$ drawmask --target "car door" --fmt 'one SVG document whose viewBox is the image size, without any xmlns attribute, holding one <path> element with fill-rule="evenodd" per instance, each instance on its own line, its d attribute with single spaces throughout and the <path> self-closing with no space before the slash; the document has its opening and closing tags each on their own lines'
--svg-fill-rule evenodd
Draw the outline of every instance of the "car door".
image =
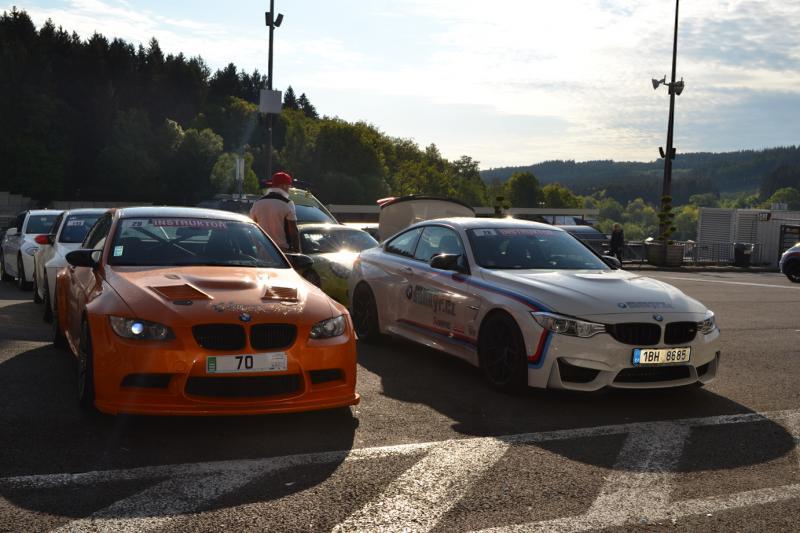
<svg viewBox="0 0 800 533">
<path fill-rule="evenodd" d="M 407 315 L 408 301 L 406 296 L 415 267 L 414 253 L 417 243 L 422 232 L 422 228 L 418 227 L 406 231 L 396 236 L 386 243 L 381 254 L 381 262 L 379 266 L 384 273 L 369 282 L 374 288 L 376 300 L 382 323 L 392 331 L 397 332 L 397 320 L 401 320 Z"/>
<path fill-rule="evenodd" d="M 441 344 L 447 351 L 462 355 L 475 350 L 477 334 L 475 321 L 480 307 L 480 299 L 473 286 L 469 284 L 469 271 L 467 255 L 463 242 L 457 231 L 452 228 L 438 225 L 433 225 L 425 227 L 415 251 L 415 258 L 422 266 L 415 270 L 410 283 L 414 286 L 408 297 L 409 305 L 405 323 L 423 333 L 433 342 Z M 440 254 L 460 255 L 460 272 L 432 268 L 429 264 L 431 258 Z"/>
<path fill-rule="evenodd" d="M 56 252 L 58 239 L 57 238 L 63 224 L 65 215 L 63 212 L 55 221 L 51 230 L 51 245 L 40 245 L 40 248 L 35 255 L 35 275 L 37 279 L 37 284 L 40 288 L 44 286 L 44 280 L 46 276 L 46 263 L 52 259 Z"/>
<path fill-rule="evenodd" d="M 73 342 L 77 342 L 80 330 L 82 311 L 88 303 L 92 301 L 102 288 L 102 279 L 98 270 L 90 267 L 77 267 L 70 264 L 67 268 L 69 283 L 69 288 L 67 312 L 68 333 Z M 107 214 L 97 220 L 84 241 L 81 248 L 102 251 L 112 225 L 111 214 Z"/>
<path fill-rule="evenodd" d="M 17 265 L 17 259 L 23 238 L 23 233 L 22 233 L 27 215 L 27 211 L 17 215 L 13 226 L 17 232 L 12 235 L 7 235 L 3 247 L 3 252 L 6 272 L 15 277 L 19 276 Z"/>
</svg>

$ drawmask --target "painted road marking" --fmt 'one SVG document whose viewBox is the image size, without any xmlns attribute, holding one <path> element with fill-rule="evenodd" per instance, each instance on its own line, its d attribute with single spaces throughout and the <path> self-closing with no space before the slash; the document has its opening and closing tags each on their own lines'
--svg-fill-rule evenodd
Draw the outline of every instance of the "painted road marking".
<svg viewBox="0 0 800 533">
<path fill-rule="evenodd" d="M 718 280 L 714 280 L 702 278 L 689 278 L 683 277 L 663 276 L 664 279 L 688 281 L 697 282 L 727 284 L 749 286 L 784 289 L 800 290 L 800 287 L 785 285 L 779 285 L 745 282 Z"/>
<path fill-rule="evenodd" d="M 664 421 L 623 424 L 493 437 L 470 438 L 258 459 L 157 466 L 71 474 L 48 474 L 0 478 L 0 489 L 72 488 L 125 480 L 153 480 L 154 485 L 96 512 L 92 516 L 72 521 L 56 530 L 64 532 L 92 529 L 122 531 L 152 530 L 191 519 L 186 514 L 209 508 L 215 499 L 239 489 L 255 479 L 275 471 L 297 466 L 425 454 L 422 458 L 378 495 L 336 527 L 337 531 L 383 530 L 430 531 L 479 478 L 499 461 L 510 445 L 623 434 L 627 437 L 611 473 L 593 505 L 582 515 L 494 529 L 488 531 L 576 531 L 667 519 L 788 500 L 800 496 L 800 484 L 738 493 L 727 496 L 668 503 L 674 469 L 679 459 L 691 428 L 737 424 L 769 420 L 782 425 L 797 439 L 800 428 L 800 409 Z M 275 500 L 256 504 L 262 506 L 280 505 Z"/>
</svg>

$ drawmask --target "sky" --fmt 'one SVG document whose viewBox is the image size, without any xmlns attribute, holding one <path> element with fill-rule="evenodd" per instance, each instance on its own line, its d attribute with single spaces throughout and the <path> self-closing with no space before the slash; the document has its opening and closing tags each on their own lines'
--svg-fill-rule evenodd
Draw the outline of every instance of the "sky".
<svg viewBox="0 0 800 533">
<path fill-rule="evenodd" d="M 389 136 L 414 139 L 422 147 L 434 142 L 449 160 L 468 154 L 486 168 L 531 164 L 551 159 L 651 161 L 658 158 L 658 147 L 666 144 L 669 98 L 665 86 L 653 91 L 651 79 L 670 75 L 675 2 L 666 0 L 275 0 L 277 12 L 285 14 L 283 24 L 275 30 L 274 87 L 282 90 L 291 85 L 297 93 L 305 92 L 320 114 L 373 124 Z M 678 152 L 728 151 L 800 144 L 800 0 L 684 0 L 680 7 L 677 73 L 687 86 L 676 102 L 675 142 Z M 154 36 L 164 51 L 202 57 L 213 70 L 232 62 L 245 70 L 267 71 L 267 29 L 263 20 L 269 1 L 214 2 L 207 0 L 18 0 L 12 4 L 27 11 L 38 27 L 47 19 L 86 38 L 95 32 L 145 45 Z"/>
</svg>

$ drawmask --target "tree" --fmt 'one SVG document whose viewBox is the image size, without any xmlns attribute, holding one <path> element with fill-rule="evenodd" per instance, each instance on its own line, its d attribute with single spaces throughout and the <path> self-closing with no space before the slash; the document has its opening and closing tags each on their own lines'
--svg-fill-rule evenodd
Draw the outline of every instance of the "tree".
<svg viewBox="0 0 800 533">
<path fill-rule="evenodd" d="M 283 109 L 296 110 L 300 109 L 297 98 L 293 89 L 291 85 L 290 85 L 284 94 L 283 105 Z"/>
<path fill-rule="evenodd" d="M 704 193 L 702 194 L 694 194 L 689 197 L 689 204 L 698 207 L 719 207 L 719 199 L 717 195 L 712 193 Z"/>
<path fill-rule="evenodd" d="M 800 191 L 791 187 L 784 187 L 774 192 L 761 206 L 765 208 L 769 208 L 774 204 L 786 204 L 788 210 L 800 210 Z"/>
<path fill-rule="evenodd" d="M 581 206 L 581 200 L 573 194 L 571 190 L 557 183 L 552 183 L 545 186 L 542 190 L 543 201 L 547 207 L 556 208 L 576 208 Z"/>
<path fill-rule="evenodd" d="M 488 205 L 487 188 L 480 175 L 479 168 L 479 162 L 464 154 L 463 156 L 451 164 L 455 172 L 455 180 L 456 198 L 469 205 L 474 206 Z"/>
<path fill-rule="evenodd" d="M 305 94 L 303 92 L 297 101 L 297 103 L 300 109 L 307 117 L 315 119 L 319 117 L 315 107 L 311 103 Z"/>
<path fill-rule="evenodd" d="M 530 172 L 515 172 L 509 179 L 505 187 L 505 195 L 512 207 L 539 207 L 542 200 L 542 196 L 537 178 Z"/>
</svg>

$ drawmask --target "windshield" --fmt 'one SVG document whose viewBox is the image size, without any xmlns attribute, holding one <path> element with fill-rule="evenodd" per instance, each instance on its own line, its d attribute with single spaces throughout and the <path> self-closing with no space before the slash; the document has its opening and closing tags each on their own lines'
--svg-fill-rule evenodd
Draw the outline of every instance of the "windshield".
<svg viewBox="0 0 800 533">
<path fill-rule="evenodd" d="M 337 222 L 325 213 L 316 207 L 295 204 L 295 206 L 298 223 L 327 223 L 336 224 Z"/>
<path fill-rule="evenodd" d="M 100 216 L 100 214 L 86 214 L 84 215 L 69 215 L 66 220 L 63 226 L 58 240 L 62 243 L 82 243 L 84 240 L 89 230 Z"/>
<path fill-rule="evenodd" d="M 562 269 L 573 270 L 580 269 L 605 270 L 610 268 L 572 236 L 565 232 L 556 230 L 533 228 L 511 228 L 496 228 L 474 229 L 467 232 L 476 262 L 479 266 L 490 269 Z"/>
<path fill-rule="evenodd" d="M 58 212 L 54 214 L 40 215 L 31 215 L 29 216 L 25 232 L 27 234 L 45 234 L 49 233 L 55 220 L 58 216 Z"/>
<path fill-rule="evenodd" d="M 108 263 L 121 266 L 189 266 L 193 265 L 216 266 L 238 266 L 268 268 L 289 268 L 288 264 L 274 245 L 254 223 L 201 218 L 133 218 L 121 220 L 111 250 Z"/>
<path fill-rule="evenodd" d="M 344 251 L 358 252 L 378 246 L 378 242 L 366 232 L 360 230 L 341 227 L 334 227 L 330 228 L 321 228 L 301 229 L 301 250 L 307 254 L 334 253 Z"/>
</svg>

